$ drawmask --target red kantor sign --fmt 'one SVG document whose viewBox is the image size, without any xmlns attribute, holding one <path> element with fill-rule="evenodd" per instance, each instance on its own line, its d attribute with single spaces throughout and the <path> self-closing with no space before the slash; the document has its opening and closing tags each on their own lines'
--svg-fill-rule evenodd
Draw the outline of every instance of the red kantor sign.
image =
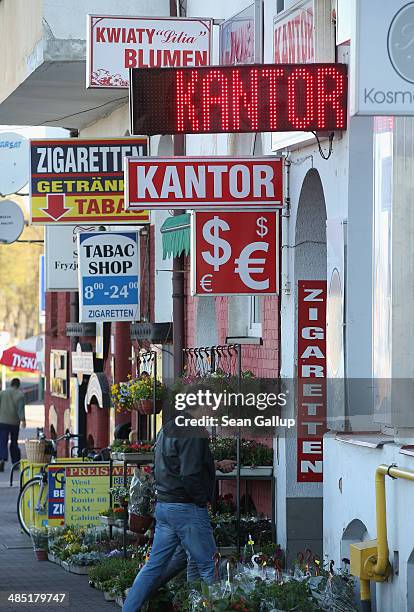
<svg viewBox="0 0 414 612">
<path fill-rule="evenodd" d="M 134 133 L 157 134 L 285 131 L 332 131 L 345 129 L 347 118 L 347 67 L 343 64 L 273 64 L 259 65 L 148 69 L 133 69 L 131 83 L 132 119 Z"/>
<path fill-rule="evenodd" d="M 166 158 L 149 158 L 145 159 L 128 157 L 125 163 L 125 198 L 126 208 L 143 208 L 162 209 L 180 208 L 201 209 L 220 207 L 244 209 L 255 208 L 280 208 L 283 204 L 283 162 L 281 158 L 272 157 L 256 158 L 201 157 L 197 158 L 186 157 Z"/>
</svg>

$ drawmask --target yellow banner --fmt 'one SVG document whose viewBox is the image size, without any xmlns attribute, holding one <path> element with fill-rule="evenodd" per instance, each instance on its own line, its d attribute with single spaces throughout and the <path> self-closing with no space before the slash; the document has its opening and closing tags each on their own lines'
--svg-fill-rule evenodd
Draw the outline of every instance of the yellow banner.
<svg viewBox="0 0 414 612">
<path fill-rule="evenodd" d="M 138 224 L 149 223 L 149 213 L 145 210 L 126 211 L 124 205 L 124 178 L 123 165 L 126 156 L 146 156 L 148 152 L 148 137 L 135 137 L 135 138 L 34 140 L 30 140 L 31 160 L 31 174 L 30 187 L 32 224 L 96 224 L 123 223 Z"/>
</svg>

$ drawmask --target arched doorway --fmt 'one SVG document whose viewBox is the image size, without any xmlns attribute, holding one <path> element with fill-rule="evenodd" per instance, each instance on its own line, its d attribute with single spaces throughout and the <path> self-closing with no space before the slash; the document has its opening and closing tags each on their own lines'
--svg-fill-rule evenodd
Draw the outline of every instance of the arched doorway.
<svg viewBox="0 0 414 612">
<path fill-rule="evenodd" d="M 414 548 L 409 557 L 407 565 L 407 610 L 414 610 Z"/>
<path fill-rule="evenodd" d="M 98 449 L 107 447 L 109 443 L 109 421 L 110 397 L 110 393 L 108 381 L 106 375 L 102 372 L 91 374 L 88 383 L 85 399 L 85 409 L 87 413 L 87 444 L 90 449 L 91 445 Z"/>
<path fill-rule="evenodd" d="M 341 559 L 350 559 L 350 544 L 357 542 L 365 541 L 369 539 L 368 531 L 364 523 L 358 519 L 355 519 L 351 521 L 343 532 L 341 540 Z"/>
<path fill-rule="evenodd" d="M 323 402 L 324 385 L 317 391 L 322 399 L 310 400 L 305 379 L 310 377 L 320 385 L 326 374 L 323 370 L 324 359 L 317 341 L 304 342 L 304 329 L 309 330 L 309 338 L 325 339 L 326 318 L 323 301 L 326 294 L 327 256 L 326 222 L 327 218 L 324 191 L 318 171 L 312 168 L 305 175 L 299 195 L 293 244 L 288 245 L 294 254 L 294 292 L 294 329 L 291 333 L 295 339 L 293 376 L 297 378 L 297 384 L 295 389 L 297 422 L 295 434 L 286 437 L 287 457 L 293 459 L 288 468 L 286 531 L 289 556 L 288 562 L 293 561 L 297 554 L 308 548 L 322 559 L 323 552 L 323 521 L 322 444 L 323 428 L 320 424 L 320 402 Z M 312 289 L 318 288 L 316 295 L 312 295 Z M 299 344 L 302 350 L 299 357 Z M 299 343 L 299 326 L 301 331 Z"/>
<path fill-rule="evenodd" d="M 366 525 L 360 519 L 353 519 L 348 525 L 343 532 L 341 540 L 341 560 L 350 560 L 350 545 L 353 543 L 362 542 L 370 539 Z M 376 610 L 376 594 L 375 583 L 371 583 L 371 605 L 373 612 Z M 355 597 L 355 604 L 357 604 L 359 600 L 359 580 L 354 579 Z"/>
<path fill-rule="evenodd" d="M 294 266 L 295 272 L 295 284 L 299 280 L 326 280 L 327 274 L 326 210 L 324 192 L 319 174 L 316 169 L 310 169 L 304 178 L 300 195 L 297 214 L 295 232 L 295 262 Z"/>
</svg>

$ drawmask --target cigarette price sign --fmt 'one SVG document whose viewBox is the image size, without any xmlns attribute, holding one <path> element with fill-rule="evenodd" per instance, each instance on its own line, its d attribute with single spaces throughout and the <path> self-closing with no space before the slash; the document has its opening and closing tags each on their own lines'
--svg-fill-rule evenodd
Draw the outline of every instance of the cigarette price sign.
<svg viewBox="0 0 414 612">
<path fill-rule="evenodd" d="M 299 131 L 332 131 L 345 129 L 347 118 L 347 66 L 343 64 L 298 64 L 260 65 L 181 68 L 149 68 L 132 69 L 130 84 L 133 134 L 152 134 Z"/>
<path fill-rule="evenodd" d="M 140 283 L 139 266 L 139 245 L 137 232 L 87 232 L 78 234 L 80 317 L 80 322 L 91 321 L 136 321 L 139 317 L 139 287 Z"/>
<path fill-rule="evenodd" d="M 148 152 L 148 138 L 119 138 L 117 139 L 97 139 L 31 140 L 31 176 L 30 185 L 31 207 L 31 223 L 38 225 L 68 224 L 72 225 L 111 224 L 138 224 L 149 223 L 149 212 L 144 210 L 126 211 L 124 205 L 124 159 L 128 156 L 146 156 Z"/>
<path fill-rule="evenodd" d="M 277 293 L 279 270 L 279 240 L 278 211 L 257 211 L 230 212 L 193 212 L 192 223 L 192 259 L 191 266 L 193 295 L 257 295 Z"/>
</svg>

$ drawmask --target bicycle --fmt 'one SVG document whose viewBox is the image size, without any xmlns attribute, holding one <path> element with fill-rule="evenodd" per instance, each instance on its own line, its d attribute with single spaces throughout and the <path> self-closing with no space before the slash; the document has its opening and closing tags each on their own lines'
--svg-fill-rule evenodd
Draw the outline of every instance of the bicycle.
<svg viewBox="0 0 414 612">
<path fill-rule="evenodd" d="M 13 485 L 14 472 L 20 472 L 21 461 L 19 460 L 13 464 L 10 469 L 9 478 L 9 486 L 12 487 Z M 71 458 L 75 456 L 74 453 L 80 448 L 77 446 L 73 446 L 70 450 L 70 454 Z M 23 484 L 22 485 L 23 471 L 20 474 L 20 488 L 22 488 Z M 45 438 L 44 433 L 37 436 L 40 439 Z M 85 449 L 83 449 L 82 454 L 82 458 L 85 459 L 84 453 Z M 48 440 L 52 444 L 53 446 L 53 440 Z M 61 440 L 61 438 L 58 439 Z"/>
<path fill-rule="evenodd" d="M 30 524 L 26 524 L 24 508 L 31 507 L 33 513 L 41 515 L 47 515 L 48 493 L 48 473 L 47 466 L 55 462 L 57 455 L 57 443 L 62 440 L 68 440 L 81 437 L 76 434 L 67 433 L 62 436 L 54 440 L 47 441 L 51 443 L 52 448 L 51 459 L 49 463 L 45 464 L 37 475 L 27 481 L 21 488 L 17 501 L 17 509 L 18 519 L 22 529 L 27 535 L 30 535 Z M 63 483 L 56 477 L 57 482 L 61 484 Z"/>
</svg>

